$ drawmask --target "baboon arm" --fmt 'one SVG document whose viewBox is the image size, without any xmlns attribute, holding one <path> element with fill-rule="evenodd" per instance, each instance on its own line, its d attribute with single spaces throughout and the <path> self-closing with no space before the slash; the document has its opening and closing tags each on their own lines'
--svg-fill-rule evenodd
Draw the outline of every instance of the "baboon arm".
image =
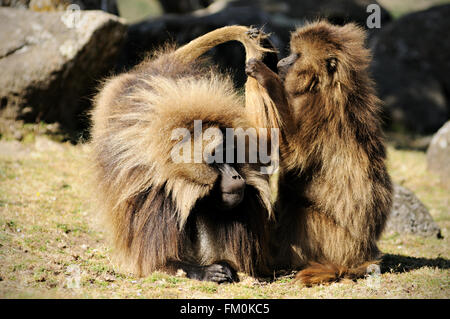
<svg viewBox="0 0 450 319">
<path fill-rule="evenodd" d="M 252 77 L 265 89 L 275 105 L 280 117 L 281 123 L 279 123 L 279 127 L 283 127 L 290 132 L 293 126 L 293 121 L 290 107 L 283 83 L 277 74 L 267 67 L 262 61 L 252 58 L 247 62 L 245 71 L 248 76 Z"/>
<path fill-rule="evenodd" d="M 269 69 L 262 61 L 254 59 L 250 59 L 246 65 L 246 74 L 256 79 L 268 92 L 270 97 L 276 104 L 278 108 L 284 109 L 288 109 L 288 100 L 286 96 L 283 84 L 281 80 L 276 73 Z"/>
</svg>

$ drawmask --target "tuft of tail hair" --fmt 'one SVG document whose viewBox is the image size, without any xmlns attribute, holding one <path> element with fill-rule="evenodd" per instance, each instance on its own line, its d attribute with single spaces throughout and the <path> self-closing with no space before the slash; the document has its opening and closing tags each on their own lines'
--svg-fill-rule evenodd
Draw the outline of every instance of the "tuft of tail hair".
<svg viewBox="0 0 450 319">
<path fill-rule="evenodd" d="M 300 282 L 306 286 L 309 287 L 320 284 L 326 284 L 341 281 L 339 280 L 346 279 L 355 280 L 360 278 L 364 278 L 368 273 L 368 266 L 375 264 L 379 264 L 380 260 L 372 260 L 355 267 L 351 267 L 339 266 L 329 263 L 325 264 L 314 262 L 310 262 L 306 268 L 298 272 L 296 276 L 295 280 Z"/>
</svg>

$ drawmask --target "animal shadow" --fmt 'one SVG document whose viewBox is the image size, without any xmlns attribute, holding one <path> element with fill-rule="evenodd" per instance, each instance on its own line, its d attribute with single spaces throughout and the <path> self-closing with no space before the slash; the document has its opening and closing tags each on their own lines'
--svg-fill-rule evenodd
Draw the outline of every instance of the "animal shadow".
<svg viewBox="0 0 450 319">
<path fill-rule="evenodd" d="M 384 254 L 380 266 L 382 274 L 388 272 L 401 273 L 406 272 L 424 267 L 436 267 L 440 269 L 450 269 L 450 260 L 440 257 L 432 259 L 428 258 L 418 257 L 413 257 L 401 255 L 391 254 Z"/>
</svg>

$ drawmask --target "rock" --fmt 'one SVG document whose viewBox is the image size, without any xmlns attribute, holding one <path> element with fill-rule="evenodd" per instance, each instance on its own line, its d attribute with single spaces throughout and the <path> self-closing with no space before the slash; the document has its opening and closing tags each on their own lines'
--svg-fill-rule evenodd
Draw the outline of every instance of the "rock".
<svg viewBox="0 0 450 319">
<path fill-rule="evenodd" d="M 300 1 L 296 0 L 259 0 L 255 2 L 261 3 L 268 12 L 274 11 L 274 9 L 290 17 L 304 19 L 312 21 L 318 18 L 324 18 L 335 24 L 342 25 L 349 22 L 355 22 L 360 25 L 367 28 L 366 22 L 368 17 L 373 11 L 367 12 L 367 7 L 371 4 L 377 4 L 380 8 L 380 22 L 382 27 L 391 21 L 391 17 L 388 11 L 381 6 L 377 1 L 371 0 L 323 0 L 319 1 L 315 0 L 304 0 Z"/>
<path fill-rule="evenodd" d="M 377 35 L 372 38 L 370 44 L 374 53 L 372 71 L 378 87 L 378 92 L 386 107 L 386 114 L 390 127 L 397 130 L 413 132 L 422 134 L 435 132 L 439 128 L 450 118 L 448 92 L 450 92 L 450 40 L 448 32 L 450 28 L 450 5 L 441 5 L 427 10 L 406 15 L 383 28 Z"/>
<path fill-rule="evenodd" d="M 74 4 L 78 5 L 81 10 L 102 10 L 113 14 L 118 15 L 118 9 L 116 0 L 109 0 L 105 1 L 101 0 L 37 0 L 0 0 L 0 6 L 5 6 L 17 8 L 22 9 L 29 9 L 35 11 L 52 11 L 65 10 L 69 5 Z"/>
<path fill-rule="evenodd" d="M 192 0 L 188 1 L 170 0 L 159 0 L 160 3 L 165 13 L 185 13 L 209 6 L 213 1 L 214 0 Z"/>
<path fill-rule="evenodd" d="M 17 8 L 22 9 L 27 9 L 29 5 L 30 1 L 31 0 L 0 0 L 0 6 L 4 6 Z"/>
<path fill-rule="evenodd" d="M 90 106 L 90 99 L 93 95 L 100 79 L 110 71 L 114 64 L 126 33 L 126 26 L 115 16 L 98 11 L 79 11 L 73 14 L 66 12 L 49 12 L 41 13 L 10 8 L 0 8 L 0 18 L 2 29 L 0 36 L 0 68 L 2 72 L 0 79 L 0 117 L 10 119 L 23 119 L 29 121 L 59 122 L 62 128 L 70 132 L 75 132 L 86 126 L 86 117 L 84 113 Z"/>
<path fill-rule="evenodd" d="M 119 15 L 117 3 L 117 0 L 106 0 L 108 1 L 100 0 L 70 0 L 69 2 L 73 4 L 76 4 L 80 6 L 81 10 L 101 10 L 115 15 Z"/>
<path fill-rule="evenodd" d="M 422 236 L 437 236 L 438 238 L 442 238 L 439 227 L 438 227 L 422 202 L 415 196 L 413 192 L 406 188 L 397 184 L 394 184 L 394 189 L 393 206 L 384 231 L 385 234 L 394 234 L 392 233 L 419 235 Z"/>
<path fill-rule="evenodd" d="M 437 174 L 440 178 L 441 182 L 448 187 L 450 187 L 450 120 L 433 136 L 430 145 L 427 151 L 427 159 L 428 169 L 433 172 Z"/>
<path fill-rule="evenodd" d="M 228 25 L 238 24 L 259 27 L 263 27 L 264 31 L 272 34 L 270 39 L 279 52 L 278 58 L 282 58 L 287 54 L 289 49 L 290 33 L 304 24 L 306 20 L 313 20 L 319 17 L 327 18 L 334 23 L 342 24 L 353 21 L 365 26 L 367 18 L 370 14 L 366 11 L 367 5 L 377 2 L 372 0 L 328 0 L 324 1 L 308 0 L 304 1 L 290 0 L 220 0 L 214 2 L 206 8 L 198 10 L 188 14 L 169 14 L 156 18 L 151 18 L 130 26 L 128 34 L 128 39 L 118 69 L 129 68 L 139 62 L 146 53 L 169 41 L 182 45 L 199 36 L 218 28 Z M 244 83 L 246 78 L 244 70 L 244 51 L 240 44 L 234 43 L 226 43 L 211 50 L 212 61 L 220 66 L 222 70 L 230 70 L 235 79 L 236 86 L 240 86 Z M 381 26 L 390 21 L 390 14 L 381 7 Z M 201 1 L 192 1 L 198 7 Z M 179 12 L 174 9 L 169 9 L 173 12 Z"/>
</svg>

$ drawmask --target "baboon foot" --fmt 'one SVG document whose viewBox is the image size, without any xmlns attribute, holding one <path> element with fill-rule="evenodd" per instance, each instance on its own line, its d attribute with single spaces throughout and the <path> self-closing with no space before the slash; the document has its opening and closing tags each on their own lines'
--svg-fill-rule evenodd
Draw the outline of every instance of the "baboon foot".
<svg viewBox="0 0 450 319">
<path fill-rule="evenodd" d="M 210 281 L 218 283 L 227 283 L 238 282 L 239 280 L 237 273 L 227 262 L 223 261 L 206 266 L 195 265 L 182 262 L 175 263 L 175 267 L 172 269 L 182 269 L 186 274 L 187 278 L 203 281 Z"/>
<path fill-rule="evenodd" d="M 219 283 L 227 283 L 238 282 L 239 280 L 237 273 L 232 267 L 225 262 L 221 262 L 216 264 L 212 264 L 204 267 L 204 275 L 202 280 L 215 282 Z"/>
</svg>

